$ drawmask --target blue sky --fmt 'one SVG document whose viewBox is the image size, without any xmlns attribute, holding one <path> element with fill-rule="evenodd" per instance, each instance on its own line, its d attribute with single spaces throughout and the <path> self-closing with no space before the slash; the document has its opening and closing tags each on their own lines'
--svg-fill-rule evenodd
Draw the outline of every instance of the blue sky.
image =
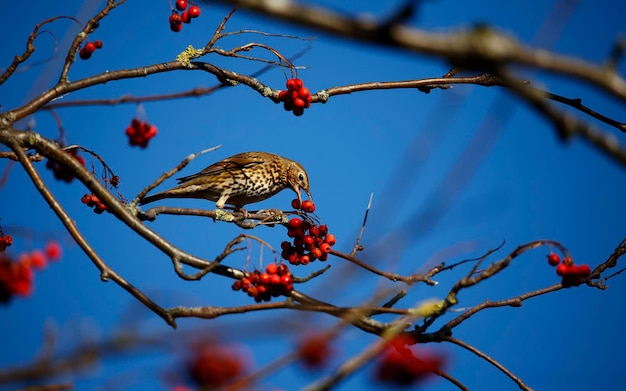
<svg viewBox="0 0 626 391">
<path fill-rule="evenodd" d="M 69 141 L 97 151 L 121 178 L 120 190 L 128 199 L 189 154 L 218 144 L 223 147 L 192 162 L 181 175 L 191 174 L 220 159 L 247 150 L 271 151 L 298 160 L 308 170 L 318 215 L 338 238 L 338 250 L 351 250 L 371 193 L 375 197 L 363 241 L 366 248 L 363 257 L 382 269 L 406 273 L 427 268 L 440 261 L 453 262 L 481 255 L 505 241 L 504 247 L 487 261 L 498 260 L 520 244 L 539 239 L 555 239 L 570 249 L 576 262 L 594 266 L 606 259 L 623 238 L 626 218 L 624 169 L 578 139 L 564 145 L 547 122 L 501 89 L 466 86 L 425 94 L 410 90 L 370 91 L 335 97 L 325 105 L 317 104 L 297 118 L 242 85 L 202 97 L 144 104 L 147 119 L 160 130 L 145 151 L 130 147 L 123 132 L 137 112 L 136 104 L 58 110 Z M 180 320 L 175 332 L 113 283 L 101 283 L 97 270 L 77 246 L 66 241 L 64 259 L 36 275 L 36 294 L 2 308 L 0 368 L 31 361 L 40 352 L 45 324 L 56 324 L 59 352 L 71 349 L 76 341 L 108 337 L 121 328 L 147 335 L 167 335 L 177 348 L 132 358 L 115 358 L 74 379 L 78 389 L 96 389 L 119 381 L 127 389 L 166 389 L 163 373 L 175 373 L 191 333 L 213 332 L 225 340 L 247 345 L 251 361 L 260 366 L 288 350 L 298 331 L 332 326 L 336 321 L 328 316 L 281 312 L 233 316 L 213 321 Z M 618 380 L 626 346 L 621 330 L 626 283 L 620 275 L 609 281 L 606 292 L 584 287 L 569 289 L 525 302 L 523 308 L 497 308 L 476 315 L 455 330 L 454 335 L 492 356 L 535 389 L 612 389 Z M 214 276 L 192 283 L 179 280 L 166 257 L 140 240 L 110 215 L 96 215 L 78 201 L 86 191 L 79 183 L 60 183 L 40 164 L 41 174 L 93 246 L 115 270 L 163 305 L 238 305 L 251 303 L 242 293 L 229 291 L 230 281 Z M 129 68 L 171 60 L 188 45 L 203 46 L 229 8 L 204 4 L 201 17 L 175 35 L 168 30 L 169 3 L 130 1 L 112 12 L 93 36 L 105 44 L 89 61 L 77 61 L 70 74 L 71 81 L 112 69 Z M 251 29 L 305 37 L 317 35 L 309 52 L 296 62 L 307 67 L 298 73 L 312 91 L 353 83 L 438 77 L 448 71 L 449 65 L 437 59 L 373 47 L 239 12 L 229 22 L 227 30 Z M 525 42 L 546 42 L 536 34 L 553 3 L 538 1 L 520 3 L 431 1 L 424 3 L 410 23 L 429 30 L 448 31 L 485 22 Z M 557 52 L 601 63 L 623 28 L 624 4 L 614 1 L 599 7 L 597 2 L 580 1 L 557 13 L 563 26 L 551 45 Z M 29 227 L 35 240 L 15 235 L 14 252 L 43 245 L 49 236 L 68 241 L 62 227 L 20 168 L 15 167 L 0 195 L 2 225 L 7 234 Z M 461 309 L 484 301 L 506 299 L 559 281 L 545 261 L 547 247 L 523 254 L 502 274 L 459 295 Z M 176 245 L 199 256 L 212 258 L 239 232 L 238 228 L 201 218 L 163 216 L 148 225 Z M 359 305 L 390 284 L 333 258 L 330 272 L 297 289 L 340 305 Z M 160 94 L 216 85 L 216 78 L 205 73 L 180 71 L 137 80 L 114 82 L 64 97 L 70 99 Z M 4 40 L 0 66 L 8 65 L 38 21 L 63 13 L 84 21 L 97 9 L 90 3 L 33 1 L 28 10 L 0 25 Z M 460 349 L 442 344 L 431 347 L 450 355 L 450 373 L 472 389 L 516 389 L 516 385 L 490 365 Z M 14 108 L 50 85 L 65 54 L 16 75 L 0 88 L 1 109 Z M 585 104 L 618 121 L 623 118 L 624 109 L 590 87 L 551 75 L 532 73 L 536 83 L 559 95 L 582 98 Z M 462 189 L 432 224 L 425 214 L 446 200 L 436 192 L 469 144 L 476 167 L 454 181 Z M 406 308 L 426 298 L 441 297 L 469 269 L 459 268 L 437 277 L 438 287 L 415 286 L 401 305 Z M 320 376 L 293 366 L 265 379 L 261 385 L 295 390 Z M 364 348 L 376 338 L 348 328 L 338 341 L 334 366 Z M 307 46 L 302 41 L 245 35 L 222 42 L 224 48 L 251 40 L 267 43 L 289 56 Z M 255 72 L 260 65 L 241 60 L 204 58 L 208 62 L 240 72 Z M 398 2 L 358 1 L 359 10 L 370 15 L 386 15 Z M 76 28 L 65 20 L 50 25 L 63 51 Z M 45 112 L 33 116 L 38 132 L 56 139 L 54 119 Z M 261 228 L 252 232 L 276 246 L 286 237 L 283 228 Z M 44 35 L 36 41 L 38 51 L 31 63 L 52 55 L 52 38 Z M 348 379 L 337 389 L 348 390 L 371 383 L 367 370 Z M 278 68 L 259 77 L 274 89 L 284 87 L 284 75 Z M 257 206 L 287 208 L 294 194 L 285 192 Z M 195 200 L 163 204 L 214 208 L 212 203 Z M 233 266 L 243 267 L 246 253 L 228 259 Z M 440 380 L 431 384 L 436 391 L 455 388 Z M 406 242 L 398 242 L 387 234 L 399 229 Z M 469 142 L 479 130 L 486 136 L 476 144 Z M 319 262 L 301 270 L 301 276 L 319 268 Z M 250 253 L 253 265 L 260 252 L 256 245 Z M 624 137 L 616 130 L 597 124 L 620 139 Z"/>
</svg>

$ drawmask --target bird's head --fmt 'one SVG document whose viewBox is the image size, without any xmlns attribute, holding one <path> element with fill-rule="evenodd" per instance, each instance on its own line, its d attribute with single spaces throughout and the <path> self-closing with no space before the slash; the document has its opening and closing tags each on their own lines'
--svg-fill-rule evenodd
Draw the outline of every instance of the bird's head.
<svg viewBox="0 0 626 391">
<path fill-rule="evenodd" d="M 304 190 L 311 201 L 312 201 L 312 197 L 310 191 L 308 175 L 305 169 L 298 163 L 294 161 L 290 161 L 287 173 L 287 180 L 290 186 L 296 193 L 301 205 L 302 202 L 300 190 Z"/>
</svg>

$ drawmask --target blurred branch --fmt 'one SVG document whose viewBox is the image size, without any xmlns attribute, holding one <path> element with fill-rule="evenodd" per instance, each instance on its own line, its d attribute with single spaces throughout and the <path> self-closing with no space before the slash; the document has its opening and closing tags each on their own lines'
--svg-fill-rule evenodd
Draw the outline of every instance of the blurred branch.
<svg viewBox="0 0 626 391">
<path fill-rule="evenodd" d="M 446 59 L 455 66 L 466 69 L 477 69 L 489 72 L 494 66 L 511 65 L 520 65 L 569 76 L 591 84 L 618 98 L 622 101 L 626 101 L 626 81 L 613 69 L 590 63 L 578 58 L 556 54 L 550 51 L 528 47 L 517 42 L 512 38 L 484 27 L 449 33 L 432 33 L 405 25 L 382 23 L 373 20 L 338 13 L 321 6 L 312 6 L 288 0 L 275 4 L 253 0 L 220 0 L 220 2 L 243 8 L 267 16 L 283 20 L 297 25 L 301 28 L 306 27 L 344 37 L 418 53 L 430 55 Z"/>
<path fill-rule="evenodd" d="M 34 29 L 32 33 L 30 34 L 26 43 L 26 50 L 20 55 L 16 55 L 12 63 L 0 76 L 0 86 L 17 70 L 18 66 L 24 62 L 29 59 L 32 54 L 36 49 L 34 45 L 34 42 L 37 37 L 39 37 L 41 27 L 47 24 L 55 21 L 61 19 L 68 19 L 73 21 L 80 25 L 79 21 L 72 17 L 64 16 L 59 16 L 47 19 L 37 24 Z"/>
</svg>

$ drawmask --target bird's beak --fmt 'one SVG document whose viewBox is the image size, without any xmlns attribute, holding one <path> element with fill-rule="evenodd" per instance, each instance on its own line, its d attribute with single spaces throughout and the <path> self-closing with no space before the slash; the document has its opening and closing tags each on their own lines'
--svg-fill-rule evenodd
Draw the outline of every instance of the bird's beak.
<svg viewBox="0 0 626 391">
<path fill-rule="evenodd" d="M 310 191 L 307 190 L 306 193 L 308 197 L 311 201 L 313 201 L 312 196 L 310 192 Z"/>
</svg>

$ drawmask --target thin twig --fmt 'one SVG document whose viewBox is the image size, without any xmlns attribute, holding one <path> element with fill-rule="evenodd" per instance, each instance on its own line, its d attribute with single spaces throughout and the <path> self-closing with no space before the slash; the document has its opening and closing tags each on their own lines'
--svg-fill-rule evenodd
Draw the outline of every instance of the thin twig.
<svg viewBox="0 0 626 391">
<path fill-rule="evenodd" d="M 533 389 L 526 385 L 520 378 L 516 376 L 510 371 L 498 362 L 492 358 L 481 351 L 470 345 L 458 339 L 451 337 L 444 337 L 443 341 L 452 343 L 465 349 L 473 353 L 479 357 L 485 360 L 498 369 L 511 379 L 518 385 L 521 390 L 528 391 L 533 391 Z"/>
</svg>

